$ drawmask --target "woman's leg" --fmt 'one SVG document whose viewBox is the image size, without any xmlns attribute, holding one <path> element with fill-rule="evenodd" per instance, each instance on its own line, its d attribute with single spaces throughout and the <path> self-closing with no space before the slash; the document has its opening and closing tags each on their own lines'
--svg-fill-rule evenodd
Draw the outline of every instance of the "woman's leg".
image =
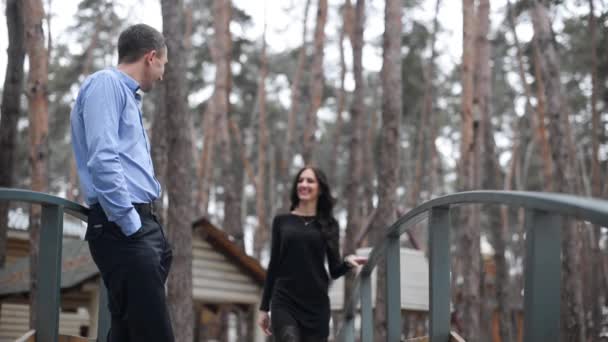
<svg viewBox="0 0 608 342">
<path fill-rule="evenodd" d="M 276 307 L 271 310 L 271 327 L 273 336 L 275 342 L 302 342 L 300 334 L 300 329 L 298 324 L 294 317 L 286 310 L 277 309 Z"/>
<path fill-rule="evenodd" d="M 316 335 L 315 336 L 315 332 L 309 331 L 302 331 L 301 333 L 301 337 L 300 342 L 326 342 L 328 341 L 328 337 L 323 337 Z"/>
</svg>

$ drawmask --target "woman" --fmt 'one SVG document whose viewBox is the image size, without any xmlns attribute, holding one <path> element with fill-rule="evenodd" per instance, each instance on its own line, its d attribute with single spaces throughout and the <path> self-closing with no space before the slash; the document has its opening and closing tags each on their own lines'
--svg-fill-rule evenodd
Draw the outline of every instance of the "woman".
<svg viewBox="0 0 608 342">
<path fill-rule="evenodd" d="M 365 263 L 367 258 L 350 255 L 341 260 L 339 250 L 339 226 L 332 213 L 334 202 L 326 177 L 321 170 L 311 167 L 305 167 L 299 171 L 294 180 L 291 192 L 291 210 L 289 214 L 275 216 L 272 225 L 272 238 L 271 255 L 260 310 L 260 316 L 258 323 L 267 336 L 274 334 L 275 341 L 284 342 L 326 341 L 329 334 L 330 307 L 328 293 L 329 278 L 324 266 L 327 257 L 330 275 L 335 280 L 351 269 Z M 272 323 L 268 314 L 269 308 L 272 314 Z"/>
</svg>

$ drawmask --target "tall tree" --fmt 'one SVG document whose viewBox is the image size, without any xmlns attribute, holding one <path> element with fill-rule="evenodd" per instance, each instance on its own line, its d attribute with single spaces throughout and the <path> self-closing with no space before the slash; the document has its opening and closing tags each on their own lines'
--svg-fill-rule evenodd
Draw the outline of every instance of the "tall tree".
<svg viewBox="0 0 608 342">
<path fill-rule="evenodd" d="M 186 89 L 186 51 L 184 36 L 184 9 L 182 0 L 162 0 L 163 33 L 166 39 L 170 62 L 167 66 L 165 74 L 165 107 L 167 138 L 168 167 L 172 176 L 167 178 L 167 188 L 169 203 L 167 217 L 168 233 L 169 239 L 173 245 L 173 262 L 167 285 L 168 291 L 167 295 L 176 341 L 193 341 L 194 311 L 192 293 L 192 235 L 193 207 L 192 177 L 193 173 L 191 160 L 192 156 L 191 117 L 187 106 Z"/>
<path fill-rule="evenodd" d="M 9 43 L 7 52 L 8 56 L 0 112 L 0 165 L 4 165 L 0 169 L 0 187 L 9 187 L 13 185 L 14 179 L 14 168 L 17 131 L 17 124 L 21 111 L 21 96 L 23 88 L 24 78 L 23 64 L 25 55 L 23 5 L 21 0 L 8 0 L 6 4 L 6 15 Z M 8 202 L 0 200 L 0 268 L 4 267 L 6 255 L 6 247 L 8 224 Z"/>
<path fill-rule="evenodd" d="M 481 136 L 477 119 L 475 115 L 473 106 L 475 97 L 474 85 L 475 75 L 475 46 L 477 26 L 477 17 L 474 0 L 463 0 L 463 51 L 461 72 L 462 84 L 461 109 L 461 133 L 459 171 L 459 189 L 464 190 L 470 190 L 478 187 L 480 146 L 479 141 Z M 462 321 L 466 322 L 463 326 L 463 333 L 466 338 L 476 342 L 479 337 L 480 321 L 480 275 L 481 269 L 479 217 L 479 208 L 475 206 L 468 206 L 462 209 L 462 226 L 459 246 L 463 280 L 462 291 Z"/>
<path fill-rule="evenodd" d="M 338 161 L 342 140 L 343 112 L 345 109 L 346 96 L 345 83 L 346 74 L 347 70 L 346 65 L 344 49 L 344 41 L 347 28 L 353 23 L 348 23 L 349 18 L 347 14 L 351 11 L 352 5 L 350 0 L 346 0 L 346 1 L 341 10 L 342 24 L 340 30 L 338 42 L 340 65 L 340 86 L 338 98 L 338 103 L 336 113 L 336 118 L 335 127 L 333 133 L 333 142 L 331 148 L 332 149 L 330 163 L 328 169 L 330 173 L 330 178 L 333 185 L 337 188 L 338 182 Z"/>
<path fill-rule="evenodd" d="M 487 189 L 497 189 L 500 175 L 500 168 L 494 140 L 494 131 L 492 123 L 491 99 L 492 95 L 491 48 L 489 37 L 490 25 L 490 0 L 479 0 L 477 12 L 476 49 L 475 64 L 475 83 L 474 100 L 478 113 L 479 122 L 477 148 L 478 153 L 475 157 L 478 161 L 478 168 L 477 172 L 479 179 L 475 187 Z M 508 270 L 505 258 L 505 235 L 501 234 L 501 230 L 495 227 L 500 227 L 500 211 L 496 206 L 489 206 L 484 210 L 485 222 L 489 222 L 491 229 L 491 239 L 495 247 L 494 256 L 496 263 L 496 278 L 495 285 L 497 297 L 497 307 L 499 318 L 499 325 L 502 341 L 509 341 L 510 313 L 506 295 L 509 288 Z M 477 310 L 481 316 L 479 321 L 482 328 L 477 335 L 479 340 L 487 340 L 491 338 L 490 330 L 492 313 L 495 309 L 489 302 L 489 294 L 486 290 L 486 269 L 482 266 L 484 262 L 480 259 L 481 280 L 479 284 L 480 306 Z"/>
<path fill-rule="evenodd" d="M 168 153 L 168 141 L 167 118 L 168 114 L 166 113 L 167 107 L 165 103 L 166 99 L 167 84 L 164 82 L 160 82 L 153 91 L 155 104 L 151 136 L 151 153 L 154 167 L 155 175 L 162 187 L 167 187 Z M 159 217 L 162 224 L 166 224 L 166 209 L 162 207 Z M 164 199 L 167 195 L 163 191 L 161 203 L 164 203 Z M 169 51 L 169 55 L 173 52 Z"/>
<path fill-rule="evenodd" d="M 353 68 L 355 84 L 353 99 L 350 110 L 350 134 L 348 150 L 348 171 L 346 174 L 344 193 L 346 199 L 347 211 L 347 226 L 345 231 L 344 244 L 344 255 L 355 253 L 356 248 L 355 240 L 363 222 L 360 203 L 361 200 L 363 163 L 362 159 L 363 139 L 362 123 L 363 115 L 366 110 L 364 100 L 364 83 L 363 74 L 362 55 L 364 40 L 365 6 L 365 0 L 357 0 L 356 5 L 351 42 L 353 53 Z M 346 302 L 351 297 L 352 291 L 352 281 L 353 275 L 347 274 L 345 280 L 344 298 Z"/>
<path fill-rule="evenodd" d="M 526 79 L 522 48 L 518 36 L 516 28 L 514 9 L 509 0 L 507 2 L 507 17 L 509 28 L 514 40 L 514 45 L 516 49 L 516 53 L 518 69 L 518 74 L 523 88 L 526 101 L 525 110 L 525 117 L 528 117 L 534 129 L 533 142 L 530 146 L 536 144 L 541 147 L 542 172 L 543 178 L 543 191 L 552 191 L 553 185 L 553 179 L 552 162 L 549 143 L 546 132 L 544 114 L 545 109 L 544 86 L 541 78 L 537 76 L 537 106 L 535 111 L 531 104 L 532 92 L 530 85 Z M 537 53 L 537 43 L 533 37 L 533 51 L 534 61 L 538 60 Z M 534 63 L 535 72 L 539 72 L 538 64 Z"/>
<path fill-rule="evenodd" d="M 258 163 L 256 193 L 256 211 L 258 218 L 258 225 L 255 236 L 255 245 L 254 247 L 255 255 L 259 257 L 263 247 L 269 239 L 270 233 L 270 226 L 268 223 L 266 208 L 266 198 L 265 194 L 266 186 L 267 152 L 268 148 L 268 131 L 266 119 L 266 91 L 265 84 L 268 71 L 266 53 L 266 24 L 265 22 L 260 63 L 260 76 L 258 88 L 259 107 L 258 124 Z"/>
<path fill-rule="evenodd" d="M 242 245 L 243 237 L 243 232 L 241 218 L 241 202 L 242 186 L 239 186 L 243 180 L 236 174 L 233 161 L 235 153 L 235 147 L 229 133 L 230 107 L 229 97 L 232 79 L 230 65 L 232 58 L 232 41 L 229 28 L 232 14 L 232 4 L 230 0 L 213 0 L 214 48 L 218 54 L 214 90 L 216 97 L 214 101 L 215 116 L 220 124 L 220 128 L 217 136 L 220 150 L 222 173 L 224 208 L 223 228 L 226 232 L 234 237 L 239 245 Z"/>
<path fill-rule="evenodd" d="M 383 36 L 383 63 L 381 72 L 382 86 L 382 125 L 380 137 L 380 163 L 378 169 L 378 205 L 374 223 L 376 241 L 384 237 L 384 229 L 396 219 L 396 189 L 399 176 L 399 135 L 400 119 L 402 115 L 402 103 L 401 99 L 402 89 L 401 54 L 402 10 L 401 0 L 387 0 L 385 4 L 385 30 Z M 387 319 L 385 311 L 386 305 L 385 291 L 386 287 L 386 274 L 385 263 L 381 263 L 377 272 L 377 290 L 375 312 L 375 341 L 386 341 L 386 325 Z"/>
<path fill-rule="evenodd" d="M 435 10 L 431 40 L 431 57 L 429 61 L 427 80 L 428 80 L 425 89 L 425 100 L 424 107 L 427 111 L 429 116 L 429 125 L 427 135 L 427 145 L 429 149 L 427 153 L 430 153 L 430 167 L 429 184 L 428 193 L 431 198 L 438 187 L 439 169 L 439 159 L 436 145 L 438 118 L 434 110 L 435 90 L 433 83 L 435 76 L 435 60 L 437 56 L 436 46 L 435 48 L 439 27 L 439 23 L 438 18 L 441 5 L 441 0 L 437 0 Z"/>
<path fill-rule="evenodd" d="M 317 17 L 314 38 L 314 51 L 311 69 L 310 89 L 311 99 L 311 103 L 308 114 L 306 117 L 306 124 L 304 129 L 303 144 L 303 150 L 302 155 L 305 163 L 311 163 L 313 159 L 313 155 L 315 142 L 315 133 L 317 129 L 317 112 L 321 105 L 323 97 L 324 78 L 323 69 L 324 50 L 325 40 L 325 27 L 327 20 L 328 7 L 327 0 L 319 0 L 317 10 Z"/>
<path fill-rule="evenodd" d="M 298 113 L 300 102 L 300 84 L 304 70 L 306 60 L 307 42 L 307 24 L 311 0 L 306 0 L 304 12 L 304 18 L 302 24 L 302 45 L 298 53 L 297 63 L 291 85 L 291 89 L 290 108 L 288 113 L 286 139 L 284 144 L 280 167 L 280 175 L 284 190 L 283 200 L 285 201 L 284 205 L 287 206 L 289 202 L 289 170 L 292 163 L 296 128 L 296 114 Z"/>
<path fill-rule="evenodd" d="M 29 69 L 26 87 L 26 94 L 28 99 L 29 121 L 29 135 L 30 139 L 29 157 L 31 169 L 31 183 L 30 187 L 33 191 L 48 192 L 48 160 L 49 156 L 48 133 L 48 59 L 43 28 L 43 21 L 45 17 L 45 11 L 41 0 L 28 0 L 23 2 L 25 31 L 25 43 L 29 64 Z M 41 210 L 40 206 L 32 206 L 30 212 L 30 325 L 35 327 L 37 304 L 36 300 L 37 288 L 37 276 L 36 272 L 39 248 L 39 237 Z"/>
<path fill-rule="evenodd" d="M 546 109 L 549 119 L 549 139 L 553 160 L 554 181 L 555 191 L 569 193 L 575 193 L 575 157 L 571 152 L 572 138 L 570 134 L 569 119 L 563 101 L 560 77 L 560 64 L 553 37 L 548 10 L 550 2 L 543 0 L 535 0 L 531 9 L 531 14 L 534 32 L 538 48 L 540 76 L 545 86 Z M 562 328 L 561 337 L 566 341 L 585 341 L 586 334 L 583 314 L 582 295 L 582 281 L 578 273 L 580 269 L 580 239 L 573 224 L 564 225 L 562 249 L 563 247 L 562 273 L 564 284 L 562 294 Z"/>
<path fill-rule="evenodd" d="M 598 82 L 597 78 L 598 68 L 597 37 L 597 19 L 595 15 L 594 0 L 589 0 L 589 30 L 591 42 L 591 68 L 590 72 L 592 81 L 591 97 L 592 129 L 591 135 L 592 141 L 591 171 L 592 185 L 592 197 L 601 197 L 601 177 L 599 157 L 599 143 L 602 132 L 600 124 L 600 117 L 597 105 Z M 598 225 L 593 226 L 592 253 L 592 262 L 596 271 L 591 272 L 591 297 L 593 301 L 592 308 L 592 323 L 593 330 L 589 332 L 589 336 L 593 339 L 600 337 L 602 319 L 601 306 L 597 303 L 600 298 L 604 299 L 606 295 L 602 290 L 601 282 L 602 268 L 602 254 L 600 249 L 601 229 Z"/>
<path fill-rule="evenodd" d="M 211 185 L 213 178 L 213 165 L 215 146 L 215 141 L 217 133 L 217 121 L 213 115 L 215 112 L 214 106 L 215 96 L 212 96 L 208 101 L 205 111 L 201 110 L 202 116 L 203 146 L 197 169 L 197 178 L 199 182 L 199 185 L 197 193 L 197 199 L 198 213 L 202 216 L 207 216 L 208 212 L 209 196 Z"/>
<path fill-rule="evenodd" d="M 434 109 L 434 91 L 433 82 L 435 75 L 435 61 L 437 54 L 435 45 L 439 25 L 438 20 L 438 15 L 441 4 L 441 0 L 437 0 L 436 3 L 430 44 L 431 52 L 431 56 L 427 65 L 424 71 L 424 81 L 425 79 L 423 106 L 422 111 L 420 111 L 420 126 L 418 129 L 416 160 L 414 175 L 408 188 L 409 192 L 406 207 L 411 208 L 415 207 L 420 199 L 420 192 L 423 180 L 423 172 L 426 158 L 433 157 L 424 155 L 425 147 L 428 147 L 427 151 L 431 154 L 432 144 L 434 144 L 434 138 L 431 138 L 432 134 L 431 119 Z"/>
</svg>

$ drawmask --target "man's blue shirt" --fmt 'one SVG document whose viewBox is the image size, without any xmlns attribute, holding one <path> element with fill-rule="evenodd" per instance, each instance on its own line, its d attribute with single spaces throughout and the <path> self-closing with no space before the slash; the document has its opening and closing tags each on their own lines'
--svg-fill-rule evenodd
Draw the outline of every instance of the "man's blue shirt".
<svg viewBox="0 0 608 342">
<path fill-rule="evenodd" d="M 135 233 L 141 226 L 141 219 L 131 203 L 150 203 L 160 196 L 161 187 L 155 177 L 151 158 L 149 141 L 142 123 L 141 98 L 137 91 L 140 85 L 132 78 L 114 67 L 95 72 L 83 82 L 71 113 L 71 123 L 72 141 L 81 187 L 88 205 L 99 203 L 110 220 L 118 225 L 127 236 Z"/>
</svg>

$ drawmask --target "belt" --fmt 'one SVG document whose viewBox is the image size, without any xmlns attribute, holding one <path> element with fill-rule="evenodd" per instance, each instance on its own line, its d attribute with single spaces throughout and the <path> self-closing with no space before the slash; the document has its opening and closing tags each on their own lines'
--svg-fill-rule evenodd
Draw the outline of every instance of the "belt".
<svg viewBox="0 0 608 342">
<path fill-rule="evenodd" d="M 152 203 L 132 203 L 133 206 L 136 211 L 141 215 L 147 215 L 152 214 L 152 215 L 156 214 L 155 206 L 154 202 L 150 202 Z M 94 210 L 97 209 L 103 211 L 102 207 L 99 203 L 95 203 L 90 206 L 90 208 Z"/>
<path fill-rule="evenodd" d="M 141 215 L 142 214 L 150 214 L 154 215 L 156 212 L 154 202 L 150 202 L 152 203 L 133 203 L 133 206 L 137 212 Z"/>
</svg>

